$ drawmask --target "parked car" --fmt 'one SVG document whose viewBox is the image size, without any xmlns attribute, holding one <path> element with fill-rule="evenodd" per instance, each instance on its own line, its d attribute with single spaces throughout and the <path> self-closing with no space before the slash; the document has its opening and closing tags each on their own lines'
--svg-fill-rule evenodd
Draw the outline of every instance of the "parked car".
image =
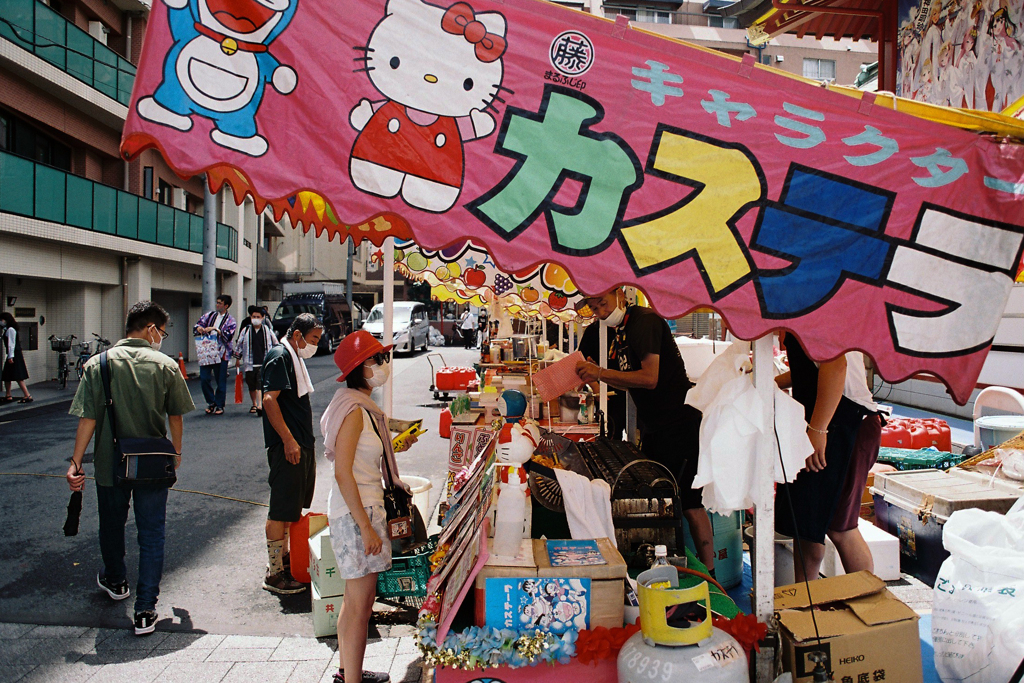
<svg viewBox="0 0 1024 683">
<path fill-rule="evenodd" d="M 296 287 L 300 285 L 308 291 L 288 293 L 290 289 L 286 283 L 285 290 L 286 294 L 273 315 L 272 322 L 275 333 L 280 337 L 285 334 L 296 316 L 302 313 L 313 313 L 324 326 L 324 331 L 319 344 L 318 353 L 332 353 L 344 337 L 354 329 L 358 329 L 366 317 L 365 310 L 354 301 L 351 314 L 344 295 L 344 286 L 327 283 L 295 283 Z"/>
<path fill-rule="evenodd" d="M 394 305 L 393 332 L 393 343 L 395 352 L 412 352 L 418 349 L 427 349 L 429 342 L 429 332 L 428 309 L 424 304 L 410 301 L 396 301 Z M 384 304 L 377 304 L 370 312 L 362 328 L 370 333 L 385 344 L 389 343 L 383 340 L 384 314 Z"/>
</svg>

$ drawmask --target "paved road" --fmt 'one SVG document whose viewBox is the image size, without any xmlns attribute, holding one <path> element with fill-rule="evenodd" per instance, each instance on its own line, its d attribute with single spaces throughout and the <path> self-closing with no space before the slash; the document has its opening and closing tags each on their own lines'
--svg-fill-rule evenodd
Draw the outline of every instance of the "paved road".
<svg viewBox="0 0 1024 683">
<path fill-rule="evenodd" d="M 309 594 L 279 598 L 260 589 L 266 559 L 263 527 L 269 493 L 266 483 L 267 468 L 260 421 L 247 413 L 248 405 L 229 406 L 224 417 L 209 417 L 199 410 L 185 417 L 184 455 L 178 483 L 169 498 L 166 561 L 159 606 L 161 630 L 190 630 L 210 633 L 275 636 L 311 634 Z M 0 515 L 6 538 L 0 546 L 0 621 L 113 628 L 128 628 L 133 600 L 113 603 L 95 587 L 95 574 L 100 565 L 94 488 L 87 486 L 79 536 L 66 538 L 61 534 L 69 492 L 64 479 L 77 420 L 67 414 L 70 400 L 14 413 L 0 422 Z M 413 450 L 400 457 L 402 473 L 426 477 L 434 483 L 430 505 L 436 504 L 446 468 L 448 444 L 437 436 L 438 408 L 429 390 L 431 372 L 425 353 L 395 359 L 395 418 L 423 418 L 430 431 Z M 315 390 L 311 403 L 317 420 L 336 389 L 336 370 L 330 357 L 317 357 L 308 363 Z M 325 511 L 331 475 L 326 461 L 320 456 L 314 510 Z M 137 561 L 132 520 L 127 528 L 129 577 L 133 587 Z M 470 364 L 475 354 L 461 349 L 443 349 L 448 364 Z M 197 405 L 202 403 L 198 380 L 188 382 Z M 236 500 L 199 495 L 185 490 L 215 494 Z"/>
</svg>

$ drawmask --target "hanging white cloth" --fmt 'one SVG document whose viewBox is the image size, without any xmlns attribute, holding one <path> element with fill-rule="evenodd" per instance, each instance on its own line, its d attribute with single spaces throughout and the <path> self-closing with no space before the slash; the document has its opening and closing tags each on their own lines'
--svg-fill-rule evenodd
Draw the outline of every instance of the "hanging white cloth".
<svg viewBox="0 0 1024 683">
<path fill-rule="evenodd" d="M 596 539 L 605 537 L 615 544 L 615 533 L 611 509 L 611 489 L 609 484 L 602 479 L 590 480 L 586 477 L 571 471 L 555 469 L 555 473 L 563 494 L 564 505 L 572 539 Z"/>
<path fill-rule="evenodd" d="M 736 343 L 714 361 L 687 396 L 686 403 L 698 408 L 703 414 L 700 432 L 700 448 L 697 472 L 692 487 L 703 488 L 702 503 L 709 510 L 723 515 L 754 506 L 757 491 L 755 454 L 758 440 L 767 428 L 772 430 L 772 437 L 777 436 L 786 476 L 777 457 L 774 464 L 774 478 L 776 482 L 793 481 L 814 450 L 807 436 L 803 406 L 779 389 L 775 387 L 775 425 L 764 424 L 764 403 L 753 384 L 752 376 L 746 373 L 749 365 L 749 343 Z"/>
</svg>

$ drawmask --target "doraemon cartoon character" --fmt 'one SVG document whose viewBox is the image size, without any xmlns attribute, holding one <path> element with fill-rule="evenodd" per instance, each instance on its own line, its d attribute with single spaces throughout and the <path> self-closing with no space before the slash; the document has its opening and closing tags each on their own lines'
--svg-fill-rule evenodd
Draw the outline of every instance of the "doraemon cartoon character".
<svg viewBox="0 0 1024 683">
<path fill-rule="evenodd" d="M 174 42 L 165 59 L 162 82 L 153 95 L 140 98 L 136 109 L 143 119 L 183 131 L 191 130 L 193 123 L 192 114 L 211 119 L 215 126 L 210 135 L 218 145 L 255 157 L 264 155 L 268 148 L 267 139 L 258 134 L 255 117 L 263 97 L 265 84 L 269 83 L 277 92 L 287 96 L 297 87 L 297 74 L 291 67 L 281 64 L 269 51 L 271 44 L 288 26 L 295 14 L 298 0 L 162 0 L 169 8 L 169 27 Z"/>
<path fill-rule="evenodd" d="M 498 94 L 509 89 L 502 85 L 506 27 L 505 17 L 497 12 L 476 12 L 467 2 L 457 2 L 446 8 L 415 0 L 388 0 L 383 18 L 373 30 L 365 46 L 355 46 L 363 53 L 356 58 L 383 100 L 361 99 L 349 114 L 350 125 L 359 132 L 350 156 L 350 176 L 354 185 L 363 192 L 388 198 L 400 195 L 408 205 L 430 212 L 443 213 L 455 204 L 461 192 L 464 175 L 464 142 L 487 137 L 497 128 L 487 109 L 497 112 L 494 101 L 505 102 Z"/>
</svg>

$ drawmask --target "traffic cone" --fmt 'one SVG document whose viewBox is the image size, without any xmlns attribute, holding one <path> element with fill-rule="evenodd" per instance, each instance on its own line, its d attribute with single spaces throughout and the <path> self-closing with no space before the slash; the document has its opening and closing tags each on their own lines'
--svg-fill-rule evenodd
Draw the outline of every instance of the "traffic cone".
<svg viewBox="0 0 1024 683">
<path fill-rule="evenodd" d="M 182 377 L 187 380 L 188 376 L 182 352 L 179 352 L 178 364 Z"/>
</svg>

